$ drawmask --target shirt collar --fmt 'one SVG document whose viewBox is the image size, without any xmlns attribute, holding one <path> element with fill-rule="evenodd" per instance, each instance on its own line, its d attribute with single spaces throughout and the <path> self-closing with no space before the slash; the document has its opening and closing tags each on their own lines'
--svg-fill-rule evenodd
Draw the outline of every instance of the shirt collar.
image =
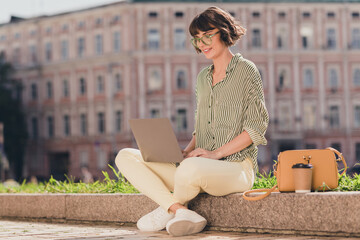
<svg viewBox="0 0 360 240">
<path fill-rule="evenodd" d="M 232 58 L 227 67 L 226 74 L 230 72 L 231 72 L 231 71 L 236 65 L 240 58 L 242 58 L 242 55 L 240 53 L 236 53 Z M 211 64 L 208 68 L 207 73 L 207 77 L 208 79 L 212 79 L 212 73 L 214 68 L 214 64 Z"/>
</svg>

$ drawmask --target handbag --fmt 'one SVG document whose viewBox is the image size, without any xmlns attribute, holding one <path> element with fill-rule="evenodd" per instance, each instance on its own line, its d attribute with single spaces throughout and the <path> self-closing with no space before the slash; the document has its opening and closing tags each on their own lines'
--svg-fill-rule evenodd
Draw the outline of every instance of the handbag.
<svg viewBox="0 0 360 240">
<path fill-rule="evenodd" d="M 344 165 L 344 169 L 340 176 L 345 174 L 347 167 L 346 162 L 342 154 L 334 148 L 329 148 L 323 149 L 290 150 L 279 153 L 278 160 L 273 167 L 275 176 L 277 180 L 277 185 L 270 189 L 260 189 L 250 190 L 243 193 L 244 199 L 251 201 L 260 200 L 270 195 L 273 191 L 288 192 L 294 192 L 295 188 L 294 184 L 292 166 L 298 163 L 309 164 L 313 164 L 312 183 L 311 189 L 314 191 L 321 190 L 330 190 L 338 187 L 338 179 L 339 179 L 337 162 L 342 161 Z M 248 196 L 249 194 L 255 192 L 265 192 L 265 194 L 253 197 Z M 337 154 L 338 158 L 335 158 Z"/>
</svg>

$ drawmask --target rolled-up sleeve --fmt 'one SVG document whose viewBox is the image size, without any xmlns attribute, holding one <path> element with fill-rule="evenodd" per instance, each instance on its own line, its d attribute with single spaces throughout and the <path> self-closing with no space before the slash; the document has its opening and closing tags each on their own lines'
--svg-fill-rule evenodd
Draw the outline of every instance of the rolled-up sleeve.
<svg viewBox="0 0 360 240">
<path fill-rule="evenodd" d="M 267 139 L 266 141 L 265 135 L 269 120 L 269 116 L 265 105 L 265 102 L 260 99 L 255 99 L 249 104 L 247 109 L 244 114 L 245 118 L 243 128 L 249 135 L 252 140 L 253 144 L 256 146 L 262 144 L 262 145 L 266 145 L 267 143 Z"/>
</svg>

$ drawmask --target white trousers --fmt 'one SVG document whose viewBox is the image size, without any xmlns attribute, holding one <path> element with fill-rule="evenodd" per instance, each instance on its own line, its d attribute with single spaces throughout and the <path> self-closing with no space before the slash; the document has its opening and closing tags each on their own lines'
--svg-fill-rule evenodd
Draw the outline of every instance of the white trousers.
<svg viewBox="0 0 360 240">
<path fill-rule="evenodd" d="M 119 151 L 116 158 L 115 163 L 120 171 L 135 188 L 158 204 L 166 210 L 175 203 L 186 204 L 201 192 L 205 192 L 214 196 L 223 196 L 232 193 L 245 191 L 251 189 L 254 183 L 255 176 L 251 159 L 247 159 L 242 162 L 230 162 L 199 157 L 185 158 L 177 168 L 174 163 L 170 163 L 145 162 L 139 150 L 130 148 L 126 148 Z"/>
</svg>

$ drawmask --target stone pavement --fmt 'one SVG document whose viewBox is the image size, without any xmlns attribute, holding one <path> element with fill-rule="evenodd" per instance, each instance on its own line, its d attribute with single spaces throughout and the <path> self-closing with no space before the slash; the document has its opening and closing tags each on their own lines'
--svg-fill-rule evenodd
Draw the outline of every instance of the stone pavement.
<svg viewBox="0 0 360 240">
<path fill-rule="evenodd" d="M 166 231 L 154 232 L 141 232 L 132 226 L 122 226 L 113 224 L 109 225 L 89 224 L 84 224 L 78 223 L 74 224 L 58 223 L 37 222 L 6 220 L 0 220 L 0 239 L 3 240 L 7 239 L 10 240 L 35 240 L 54 239 L 75 240 L 79 239 L 94 240 L 105 239 L 103 240 L 122 239 L 140 240 L 147 239 L 188 239 L 211 240 L 224 239 L 224 240 L 247 239 L 291 239 L 289 240 L 298 239 L 296 240 L 305 239 L 356 239 L 354 238 L 328 237 L 297 236 L 289 235 L 261 234 L 251 233 L 224 232 L 212 231 L 206 231 L 192 236 L 180 237 L 170 237 Z"/>
</svg>

